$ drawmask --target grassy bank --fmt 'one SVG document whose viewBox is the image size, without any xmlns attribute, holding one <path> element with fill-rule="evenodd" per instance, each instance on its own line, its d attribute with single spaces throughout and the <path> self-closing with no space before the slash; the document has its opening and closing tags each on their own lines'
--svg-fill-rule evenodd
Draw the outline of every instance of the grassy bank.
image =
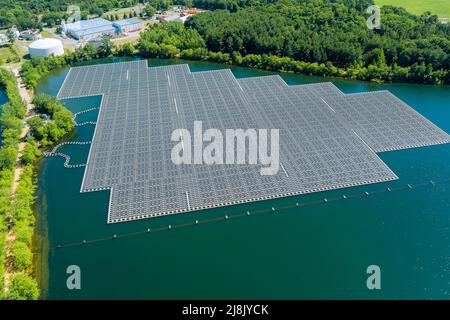
<svg viewBox="0 0 450 320">
<path fill-rule="evenodd" d="M 418 15 L 428 11 L 442 18 L 450 18 L 450 5 L 448 0 L 375 0 L 375 3 L 380 6 L 389 5 L 405 8 L 408 12 Z"/>
<path fill-rule="evenodd" d="M 44 277 L 46 273 L 43 266 L 46 262 L 46 254 L 35 255 L 32 250 L 46 250 L 45 241 L 42 237 L 42 232 L 36 231 L 35 200 L 35 194 L 37 186 L 36 171 L 36 166 L 41 154 L 40 148 L 47 148 L 73 131 L 74 125 L 71 112 L 62 105 L 56 98 L 42 94 L 34 95 L 33 102 L 37 115 L 27 120 L 27 125 L 24 131 L 24 116 L 27 110 L 20 95 L 14 75 L 4 69 L 0 69 L 0 83 L 4 88 L 9 101 L 1 106 L 2 112 L 0 119 L 3 143 L 0 149 L 0 295 L 1 299 L 18 300 L 34 300 L 39 298 L 39 291 L 36 276 L 36 266 L 38 267 L 39 277 Z M 44 113 L 50 117 L 46 120 L 41 119 L 40 115 Z M 29 129 L 32 135 L 25 137 Z M 39 77 L 44 73 L 40 67 Z"/>
<path fill-rule="evenodd" d="M 37 284 L 33 274 L 31 238 L 33 234 L 34 218 L 31 207 L 34 197 L 32 178 L 32 170 L 25 168 L 16 189 L 17 193 L 13 194 L 14 185 L 14 172 L 19 152 L 19 143 L 23 125 L 23 118 L 26 112 L 26 108 L 20 96 L 14 75 L 4 69 L 0 69 L 0 83 L 4 88 L 9 101 L 1 106 L 2 112 L 0 119 L 2 130 L 2 145 L 0 149 L 0 246 L 1 297 L 5 299 L 37 299 L 39 295 Z"/>
<path fill-rule="evenodd" d="M 12 63 L 19 62 L 20 58 L 17 52 L 15 47 L 12 45 L 5 45 L 1 47 L 0 48 L 0 66 L 6 63 Z"/>
<path fill-rule="evenodd" d="M 9 287 L 5 297 L 10 300 L 35 300 L 39 298 L 39 291 L 37 282 L 34 271 L 32 247 L 32 242 L 35 223 L 35 218 L 33 210 L 35 199 L 35 193 L 36 187 L 33 168 L 31 165 L 26 165 L 23 169 L 11 205 L 13 224 L 14 241 L 12 247 L 12 267 L 14 272 L 11 277 Z"/>
<path fill-rule="evenodd" d="M 7 243 L 6 239 L 8 231 L 8 221 L 7 217 L 8 209 L 10 205 L 11 187 L 13 179 L 13 173 L 12 169 L 5 169 L 0 171 L 0 300 L 5 298 L 4 285 L 5 280 L 4 276 L 7 259 L 6 254 Z"/>
</svg>

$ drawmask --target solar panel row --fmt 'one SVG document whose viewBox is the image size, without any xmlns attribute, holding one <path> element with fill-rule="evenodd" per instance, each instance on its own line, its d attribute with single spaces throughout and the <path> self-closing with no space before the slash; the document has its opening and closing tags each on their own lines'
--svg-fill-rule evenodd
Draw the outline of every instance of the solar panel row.
<svg viewBox="0 0 450 320">
<path fill-rule="evenodd" d="M 110 223 L 153 217 L 239 203 L 393 180 L 397 177 L 374 152 L 415 146 L 449 142 L 449 136 L 388 92 L 346 95 L 330 83 L 289 86 L 278 76 L 236 79 L 229 69 L 191 73 L 187 65 L 178 65 L 148 68 L 146 60 L 128 62 L 71 68 L 58 94 L 59 99 L 92 95 L 103 95 L 95 131 L 80 192 L 110 189 L 111 195 L 108 219 Z M 173 130 L 181 128 L 194 132 L 194 121 L 202 121 L 204 129 L 280 129 L 280 170 L 274 176 L 260 176 L 261 165 L 242 164 L 238 165 L 174 164 L 171 160 L 171 151 L 175 143 L 170 140 Z"/>
</svg>

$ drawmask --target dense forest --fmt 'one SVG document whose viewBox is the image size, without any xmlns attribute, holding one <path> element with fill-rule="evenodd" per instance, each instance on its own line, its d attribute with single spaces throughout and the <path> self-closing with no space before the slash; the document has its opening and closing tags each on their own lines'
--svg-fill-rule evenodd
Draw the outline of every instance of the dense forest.
<svg viewBox="0 0 450 320">
<path fill-rule="evenodd" d="M 366 25 L 368 14 L 364 11 L 372 1 L 337 0 L 333 1 L 319 0 L 281 0 L 269 5 L 244 8 L 235 12 L 218 10 L 193 17 L 186 22 L 186 26 L 197 31 L 204 40 L 208 49 L 217 52 L 248 54 L 264 54 L 292 58 L 299 61 L 324 63 L 329 62 L 339 68 L 378 66 L 382 68 L 394 67 L 425 68 L 427 73 L 441 69 L 446 70 L 450 69 L 450 25 L 439 23 L 437 17 L 429 14 L 418 16 L 410 15 L 403 9 L 392 7 L 384 7 L 381 14 L 382 27 L 378 30 L 369 30 Z"/>
<path fill-rule="evenodd" d="M 205 0 L 195 0 L 194 5 L 210 9 L 223 8 L 191 17 L 186 21 L 185 26 L 172 26 L 168 24 L 152 28 L 141 34 L 138 46 L 140 54 L 146 57 L 156 57 L 167 58 L 178 56 L 189 59 L 209 60 L 277 71 L 289 71 L 310 74 L 355 78 L 367 80 L 399 81 L 429 83 L 450 83 L 450 25 L 440 23 L 436 16 L 427 13 L 420 16 L 411 15 L 401 8 L 391 7 L 384 7 L 381 14 L 381 29 L 370 30 L 366 24 L 368 16 L 365 9 L 374 1 L 338 0 L 223 0 L 219 1 Z"/>
</svg>

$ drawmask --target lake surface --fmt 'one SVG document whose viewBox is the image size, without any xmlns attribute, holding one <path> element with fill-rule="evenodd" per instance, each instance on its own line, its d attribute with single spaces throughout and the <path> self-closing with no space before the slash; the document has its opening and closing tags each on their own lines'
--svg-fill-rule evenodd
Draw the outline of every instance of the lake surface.
<svg viewBox="0 0 450 320">
<path fill-rule="evenodd" d="M 392 299 L 449 299 L 450 293 L 450 144 L 383 153 L 381 157 L 400 179 L 392 182 L 292 197 L 113 225 L 106 225 L 109 192 L 79 193 L 84 169 L 65 169 L 62 158 L 43 159 L 40 167 L 37 208 L 40 213 L 40 232 L 48 235 L 48 272 L 42 271 L 43 294 L 50 299 L 197 299 L 298 299 L 307 298 L 330 299 Z M 403 84 L 375 84 L 280 73 L 289 84 L 331 81 L 346 93 L 388 89 L 441 128 L 450 133 L 450 87 Z M 192 71 L 230 68 L 237 77 L 259 76 L 273 73 L 251 69 L 200 62 L 189 62 Z M 55 71 L 39 85 L 39 91 L 56 95 L 69 69 Z M 81 290 L 68 290 L 66 286 L 68 265 L 78 265 L 81 269 Z M 381 290 L 368 290 L 366 286 L 368 265 L 378 265 L 381 269 Z M 71 155 L 73 163 L 85 163 L 90 146 L 70 145 L 60 149 Z M 74 112 L 99 105 L 100 97 L 65 100 L 66 105 Z M 78 127 L 72 140 L 83 141 L 91 140 L 94 126 Z M 145 233 L 146 229 L 209 220 L 215 221 L 197 225 Z M 150 67 L 183 62 L 179 60 L 149 60 Z M 80 115 L 79 121 L 96 121 L 96 111 Z M 223 216 L 239 214 L 251 210 L 251 215 L 225 220 Z M 341 198 L 345 194 L 351 199 L 323 202 L 324 198 Z M 292 208 L 296 202 L 314 203 L 300 208 Z M 271 207 L 279 208 L 287 206 L 291 208 L 269 212 Z M 402 189 L 387 193 L 387 187 Z M 433 185 L 429 180 L 446 182 Z M 58 244 L 72 246 L 55 249 Z M 374 192 L 365 197 L 364 191 Z M 119 239 L 111 239 L 115 233 Z M 90 242 L 82 245 L 83 240 Z"/>
</svg>

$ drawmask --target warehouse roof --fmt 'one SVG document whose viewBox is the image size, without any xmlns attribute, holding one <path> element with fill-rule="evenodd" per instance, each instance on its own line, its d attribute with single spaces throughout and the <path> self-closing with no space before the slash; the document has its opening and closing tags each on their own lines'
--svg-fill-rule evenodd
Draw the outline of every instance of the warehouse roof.
<svg viewBox="0 0 450 320">
<path fill-rule="evenodd" d="M 116 31 L 116 29 L 111 25 L 102 25 L 104 26 L 100 26 L 92 28 L 76 31 L 77 35 L 80 36 L 87 36 L 85 35 L 100 33 L 105 32 Z"/>
<path fill-rule="evenodd" d="M 113 24 L 117 26 L 123 26 L 137 24 L 142 22 L 136 18 L 128 18 L 130 19 L 126 19 L 117 21 L 116 20 Z"/>
<path fill-rule="evenodd" d="M 97 28 L 103 26 L 112 26 L 112 22 L 108 20 L 101 18 L 97 18 L 93 19 L 87 20 L 82 20 L 72 23 L 67 24 L 66 26 L 68 30 L 75 31 L 84 30 L 93 28 Z"/>
</svg>

